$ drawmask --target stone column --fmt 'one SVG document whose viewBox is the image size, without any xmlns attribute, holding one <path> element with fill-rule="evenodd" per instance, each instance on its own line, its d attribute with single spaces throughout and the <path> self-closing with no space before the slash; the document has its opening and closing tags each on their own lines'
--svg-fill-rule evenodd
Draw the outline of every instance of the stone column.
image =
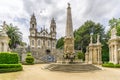
<svg viewBox="0 0 120 80">
<path fill-rule="evenodd" d="M 92 64 L 92 59 L 93 51 L 90 47 L 89 52 L 89 63 Z"/>
<path fill-rule="evenodd" d="M 114 53 L 114 63 L 117 64 L 118 63 L 117 56 L 117 52 L 118 54 L 117 49 L 117 44 L 115 44 Z"/>
<path fill-rule="evenodd" d="M 88 63 L 89 55 L 88 57 L 88 52 L 86 52 L 85 55 L 85 62 Z"/>
<path fill-rule="evenodd" d="M 103 63 L 102 62 L 102 55 L 101 50 L 102 48 L 100 46 L 99 55 L 99 64 Z"/>
<path fill-rule="evenodd" d="M 95 64 L 97 63 L 97 54 L 99 54 L 97 53 L 97 49 L 96 48 L 94 48 L 94 55 L 93 56 L 94 56 L 94 58 L 93 57 L 94 61 L 93 61 Z M 96 54 L 97 53 L 97 54 Z"/>
<path fill-rule="evenodd" d="M 93 43 L 92 40 L 93 42 L 92 34 L 90 36 L 90 44 L 94 44 Z"/>
<path fill-rule="evenodd" d="M 6 52 L 6 42 L 4 42 L 4 52 Z"/>
<path fill-rule="evenodd" d="M 97 55 L 98 60 L 97 63 L 100 64 L 100 55 L 99 46 L 98 48 L 98 53 L 97 51 L 98 57 Z"/>
<path fill-rule="evenodd" d="M 109 62 L 111 62 L 111 46 L 109 44 Z"/>
<path fill-rule="evenodd" d="M 120 47 L 118 50 L 118 62 L 120 65 Z"/>
<path fill-rule="evenodd" d="M 111 45 L 111 61 L 113 64 L 113 55 L 114 57 L 113 52 L 114 54 L 113 49 L 113 45 Z"/>
<path fill-rule="evenodd" d="M 113 63 L 115 63 L 115 44 L 113 47 Z"/>
</svg>

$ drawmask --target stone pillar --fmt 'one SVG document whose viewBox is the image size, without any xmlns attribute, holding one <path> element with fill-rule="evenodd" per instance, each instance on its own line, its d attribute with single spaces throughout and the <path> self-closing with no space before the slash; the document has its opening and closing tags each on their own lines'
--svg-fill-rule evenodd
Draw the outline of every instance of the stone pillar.
<svg viewBox="0 0 120 80">
<path fill-rule="evenodd" d="M 102 62 L 102 55 L 101 50 L 102 48 L 100 46 L 99 51 L 99 64 L 103 63 Z"/>
<path fill-rule="evenodd" d="M 94 43 L 91 41 L 93 41 L 92 34 L 90 36 L 90 44 Z"/>
<path fill-rule="evenodd" d="M 118 50 L 118 64 L 120 64 L 120 47 Z"/>
<path fill-rule="evenodd" d="M 118 54 L 117 49 L 117 45 L 115 43 L 114 54 L 114 63 L 117 64 L 118 63 L 117 56 L 117 52 Z"/>
<path fill-rule="evenodd" d="M 97 44 L 101 43 L 100 42 L 100 35 L 98 33 L 97 38 Z"/>
<path fill-rule="evenodd" d="M 111 45 L 109 45 L 109 62 L 111 62 Z"/>
<path fill-rule="evenodd" d="M 93 59 L 94 61 L 92 62 L 96 64 L 97 62 L 97 53 L 98 55 L 96 48 L 94 48 Z"/>
<path fill-rule="evenodd" d="M 22 63 L 25 63 L 25 59 L 27 56 L 26 51 L 24 46 L 22 49 L 21 55 L 21 59 Z"/>
<path fill-rule="evenodd" d="M 111 53 L 110 51 L 111 55 L 110 53 L 111 59 L 111 63 L 113 60 L 112 56 L 113 58 L 113 46 L 111 44 L 111 51 L 110 49 Z"/>
<path fill-rule="evenodd" d="M 71 8 L 69 2 L 68 5 L 67 10 L 67 14 L 66 27 L 66 32 L 64 40 L 64 55 L 68 56 L 66 58 L 70 59 L 71 61 L 73 57 L 71 56 L 74 56 L 74 51 L 75 53 L 74 48 L 74 39 L 73 30 L 72 21 Z"/>
<path fill-rule="evenodd" d="M 114 63 L 114 46 L 113 44 L 112 55 L 112 63 Z"/>
<path fill-rule="evenodd" d="M 88 63 L 89 56 L 87 51 L 85 54 L 85 62 Z"/>
<path fill-rule="evenodd" d="M 99 49 L 100 50 L 98 46 L 98 49 L 97 55 L 98 53 L 97 58 L 98 59 L 97 62 L 99 65 L 100 63 L 100 53 Z"/>
<path fill-rule="evenodd" d="M 6 52 L 6 42 L 4 42 L 4 52 Z"/>
<path fill-rule="evenodd" d="M 93 55 L 92 57 L 93 53 L 93 49 L 90 48 L 89 51 L 89 63 L 92 64 L 93 60 L 92 62 Z"/>
</svg>

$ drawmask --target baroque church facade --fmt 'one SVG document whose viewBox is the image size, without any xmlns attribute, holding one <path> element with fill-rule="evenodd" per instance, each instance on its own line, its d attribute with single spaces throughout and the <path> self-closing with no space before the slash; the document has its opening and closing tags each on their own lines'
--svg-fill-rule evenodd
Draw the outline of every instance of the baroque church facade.
<svg viewBox="0 0 120 80">
<path fill-rule="evenodd" d="M 50 29 L 50 33 L 48 33 L 47 29 L 44 28 L 43 30 L 42 27 L 40 32 L 37 31 L 37 23 L 34 13 L 31 17 L 30 23 L 30 27 L 29 31 L 30 29 L 30 34 L 29 38 L 30 42 L 30 48 L 33 49 L 37 49 L 35 48 L 40 49 L 40 48 L 43 49 L 41 48 L 51 49 L 55 49 L 56 47 L 56 24 L 54 18 L 51 20 Z"/>
<path fill-rule="evenodd" d="M 50 32 L 47 31 L 47 29 L 43 28 L 42 27 L 40 31 L 38 31 L 37 26 L 37 21 L 35 16 L 34 13 L 31 17 L 30 22 L 30 27 L 29 31 L 30 33 L 29 37 L 30 45 L 30 49 L 32 53 L 32 54 L 36 60 L 41 61 L 39 60 L 43 59 L 44 55 L 45 57 L 47 52 L 46 51 L 46 50 L 50 50 L 48 51 L 52 54 L 54 54 L 54 52 L 56 49 L 56 40 L 57 42 L 56 35 L 56 23 L 53 17 L 50 24 Z M 45 61 L 44 59 L 43 61 Z"/>
</svg>

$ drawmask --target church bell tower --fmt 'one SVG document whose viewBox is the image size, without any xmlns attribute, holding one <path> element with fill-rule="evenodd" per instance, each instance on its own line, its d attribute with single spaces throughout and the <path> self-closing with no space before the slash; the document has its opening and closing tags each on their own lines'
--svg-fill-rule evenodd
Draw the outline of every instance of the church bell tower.
<svg viewBox="0 0 120 80">
<path fill-rule="evenodd" d="M 32 16 L 31 15 L 30 24 L 30 30 L 29 28 L 30 34 L 29 38 L 30 42 L 30 47 L 32 48 L 36 48 L 36 42 L 35 44 L 36 41 L 35 36 L 36 38 L 37 31 L 37 27 L 36 18 L 34 14 L 34 12 Z"/>
<path fill-rule="evenodd" d="M 52 18 L 50 26 L 50 31 L 51 37 L 56 38 L 56 23 L 54 19 L 55 18 Z"/>
</svg>

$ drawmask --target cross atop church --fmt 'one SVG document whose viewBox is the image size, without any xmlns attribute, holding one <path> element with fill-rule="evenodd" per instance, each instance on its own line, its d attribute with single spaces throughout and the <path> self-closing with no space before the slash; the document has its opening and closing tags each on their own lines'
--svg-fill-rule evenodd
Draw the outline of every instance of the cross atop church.
<svg viewBox="0 0 120 80">
<path fill-rule="evenodd" d="M 70 3 L 68 3 L 68 7 L 70 7 Z"/>
</svg>

